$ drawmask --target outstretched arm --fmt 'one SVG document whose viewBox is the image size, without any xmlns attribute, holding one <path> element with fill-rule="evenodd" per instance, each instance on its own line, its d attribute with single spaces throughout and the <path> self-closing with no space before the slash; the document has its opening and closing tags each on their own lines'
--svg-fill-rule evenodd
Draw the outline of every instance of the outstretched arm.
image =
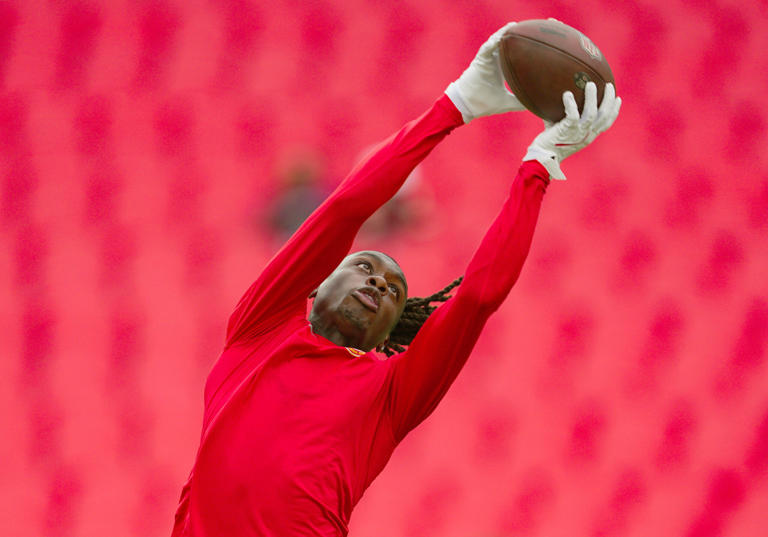
<svg viewBox="0 0 768 537">
<path fill-rule="evenodd" d="M 394 195 L 411 172 L 445 136 L 462 123 L 462 116 L 444 94 L 423 115 L 407 124 L 398 132 L 380 144 L 368 158 L 362 162 L 310 216 L 273 258 L 241 299 L 229 322 L 227 332 L 227 346 L 236 340 L 259 334 L 264 329 L 271 328 L 269 319 L 285 318 L 285 314 L 297 308 L 304 308 L 306 298 L 333 270 L 348 252 L 359 229 L 366 219 Z"/>
<path fill-rule="evenodd" d="M 524 162 L 514 181 L 509 195 L 467 268 L 464 278 L 455 295 L 436 310 L 423 325 L 406 352 L 389 360 L 392 364 L 391 405 L 394 434 L 398 441 L 430 414 L 445 394 L 465 363 L 488 318 L 501 304 L 518 277 L 529 250 L 544 193 L 549 182 L 547 171 L 538 162 Z"/>
<path fill-rule="evenodd" d="M 550 125 L 534 140 L 514 181 L 509 195 L 468 266 L 464 279 L 455 295 L 436 310 L 423 325 L 406 352 L 391 360 L 391 377 L 390 406 L 395 437 L 398 441 L 430 414 L 445 394 L 465 363 L 489 316 L 499 308 L 518 278 L 530 247 L 543 196 L 551 176 L 563 176 L 560 167 L 561 161 L 594 140 L 597 135 L 608 128 L 617 117 L 621 102 L 615 95 L 613 87 L 609 85 L 599 110 L 596 103 L 596 88 L 591 82 L 587 85 L 585 109 L 580 117 L 572 93 L 563 94 L 567 118 L 556 124 Z"/>
</svg>

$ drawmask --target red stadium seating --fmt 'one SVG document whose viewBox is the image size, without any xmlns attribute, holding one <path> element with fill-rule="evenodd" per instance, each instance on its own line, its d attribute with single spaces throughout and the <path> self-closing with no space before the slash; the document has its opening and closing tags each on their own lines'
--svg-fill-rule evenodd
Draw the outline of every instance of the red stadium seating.
<svg viewBox="0 0 768 537">
<path fill-rule="evenodd" d="M 407 438 L 352 515 L 351 536 L 611 536 L 756 537 L 764 534 L 768 509 L 768 183 L 767 128 L 768 15 L 765 1 L 446 2 L 193 0 L 79 1 L 9 0 L 0 2 L 0 403 L 4 440 L 0 446 L 0 534 L 14 536 L 169 535 L 178 494 L 193 461 L 201 425 L 203 381 L 222 343 L 226 319 L 241 294 L 280 244 L 267 219 L 280 191 L 280 171 L 287 158 L 308 152 L 323 157 L 319 188 L 328 190 L 347 173 L 363 150 L 418 114 L 464 69 L 485 37 L 508 20 L 553 16 L 586 32 L 612 63 L 624 109 L 612 130 L 563 166 L 570 180 L 549 187 L 528 261 L 518 285 L 488 326 L 471 360 L 435 414 Z M 535 117 L 523 113 L 478 120 L 451 135 L 421 166 L 414 215 L 390 233 L 363 233 L 358 245 L 387 251 L 402 263 L 414 295 L 430 294 L 458 275 L 496 211 L 526 146 L 542 126 Z"/>
</svg>

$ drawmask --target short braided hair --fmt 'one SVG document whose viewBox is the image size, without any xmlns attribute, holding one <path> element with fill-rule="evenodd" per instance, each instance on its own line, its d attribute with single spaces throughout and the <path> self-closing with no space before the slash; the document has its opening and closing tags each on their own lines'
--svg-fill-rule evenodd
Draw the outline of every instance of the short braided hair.
<svg viewBox="0 0 768 537">
<path fill-rule="evenodd" d="M 441 290 L 427 297 L 414 297 L 408 298 L 402 314 L 398 322 L 390 333 L 388 341 L 381 350 L 389 357 L 396 353 L 405 352 L 405 346 L 410 344 L 426 320 L 437 307 L 432 305 L 431 302 L 444 302 L 452 297 L 447 294 L 462 282 L 463 275 L 452 282 Z"/>
</svg>

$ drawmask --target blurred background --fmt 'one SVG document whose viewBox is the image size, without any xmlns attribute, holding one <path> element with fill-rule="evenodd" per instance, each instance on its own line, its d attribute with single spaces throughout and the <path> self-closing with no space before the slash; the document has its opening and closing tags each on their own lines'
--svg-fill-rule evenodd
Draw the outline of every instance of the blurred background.
<svg viewBox="0 0 768 537">
<path fill-rule="evenodd" d="M 768 4 L 765 0 L 541 1 L 417 1 L 95 0 L 2 0 L 0 4 L 0 427 L 0 533 L 11 536 L 169 535 L 179 493 L 198 447 L 204 379 L 222 347 L 226 320 L 241 295 L 289 233 L 372 145 L 424 111 L 465 68 L 487 36 L 508 20 L 556 17 L 589 35 L 610 61 L 625 106 L 613 130 L 563 165 L 570 180 L 550 185 L 522 279 L 483 334 L 472 358 L 436 413 L 406 439 L 351 516 L 351 536 L 503 537 L 508 536 L 765 536 L 768 508 L 768 170 L 767 143 Z M 477 120 L 448 137 L 423 164 L 407 190 L 364 228 L 356 247 L 385 250 L 401 262 L 415 297 L 430 294 L 460 274 L 502 201 L 526 147 L 543 125 L 529 113 Z"/>
</svg>

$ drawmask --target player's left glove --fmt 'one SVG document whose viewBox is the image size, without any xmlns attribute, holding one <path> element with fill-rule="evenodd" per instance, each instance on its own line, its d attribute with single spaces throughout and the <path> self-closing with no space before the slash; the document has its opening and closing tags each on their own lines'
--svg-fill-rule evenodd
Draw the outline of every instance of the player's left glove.
<svg viewBox="0 0 768 537">
<path fill-rule="evenodd" d="M 499 58 L 499 44 L 504 34 L 516 23 L 510 22 L 490 36 L 488 40 L 481 46 L 476 56 L 468 67 L 458 79 L 449 85 L 445 92 L 457 108 L 462 114 L 465 123 L 469 123 L 473 118 L 512 111 L 526 110 L 520 102 L 505 86 Z"/>
<path fill-rule="evenodd" d="M 608 129 L 617 118 L 621 104 L 621 98 L 616 96 L 613 84 L 607 83 L 599 109 L 597 105 L 597 90 L 594 82 L 588 82 L 585 88 L 585 102 L 583 111 L 580 116 L 573 94 L 569 91 L 562 94 L 566 117 L 557 123 L 545 122 L 546 129 L 537 136 L 529 147 L 523 161 L 536 160 L 545 167 L 553 179 L 567 179 L 559 166 L 564 159 L 587 146 L 601 133 Z"/>
</svg>

